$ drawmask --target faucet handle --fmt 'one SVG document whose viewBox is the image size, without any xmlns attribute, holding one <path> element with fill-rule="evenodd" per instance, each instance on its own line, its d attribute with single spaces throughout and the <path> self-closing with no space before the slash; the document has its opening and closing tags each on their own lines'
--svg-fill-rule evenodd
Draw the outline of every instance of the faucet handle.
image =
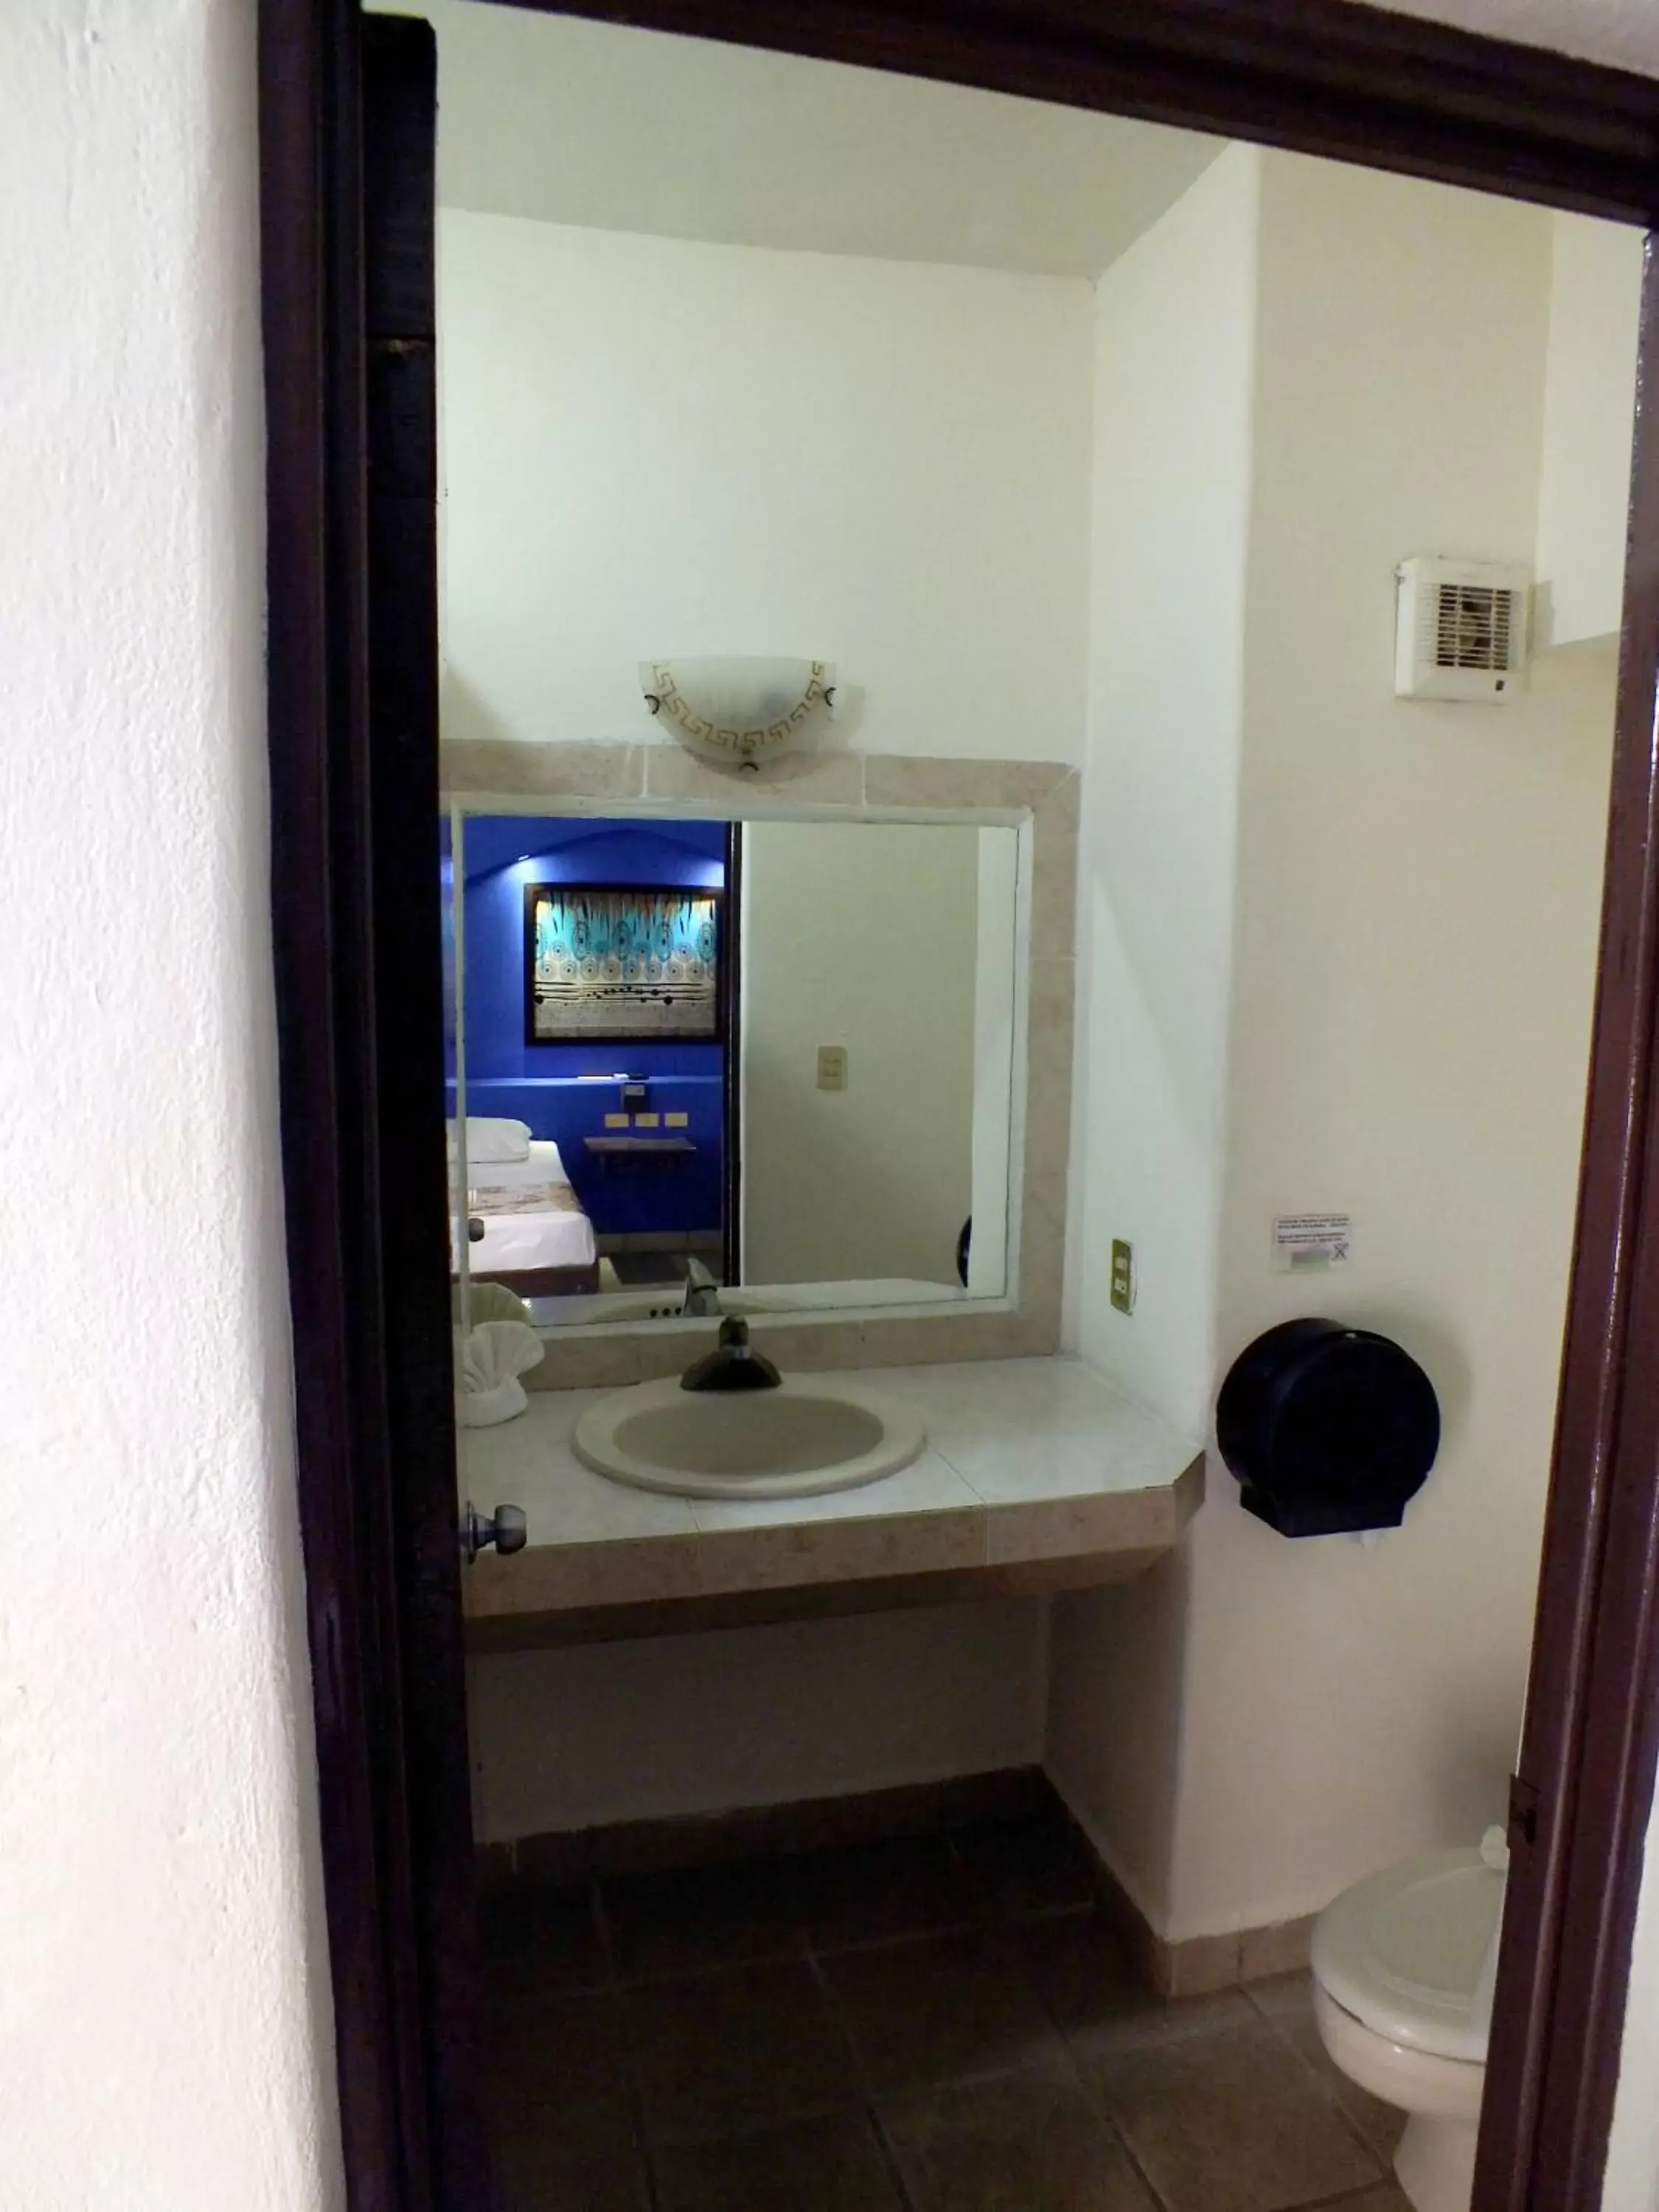
<svg viewBox="0 0 1659 2212">
<path fill-rule="evenodd" d="M 727 1392 L 776 1389 L 782 1380 L 776 1364 L 750 1345 L 748 1322 L 733 1316 L 722 1321 L 715 1349 L 689 1368 L 682 1377 L 681 1388 L 686 1390 Z"/>
</svg>

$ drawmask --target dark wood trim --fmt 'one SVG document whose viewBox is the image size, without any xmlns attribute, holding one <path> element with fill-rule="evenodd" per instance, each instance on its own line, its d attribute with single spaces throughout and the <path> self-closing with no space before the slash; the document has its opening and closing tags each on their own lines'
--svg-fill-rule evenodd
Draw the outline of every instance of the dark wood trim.
<svg viewBox="0 0 1659 2212">
<path fill-rule="evenodd" d="M 285 1204 L 295 1353 L 296 1437 L 343 2154 L 352 2212 L 426 2212 L 480 2203 L 481 2154 L 453 2085 L 466 2058 L 463 1956 L 471 1925 L 465 1730 L 459 1666 L 443 1680 L 441 1646 L 456 1647 L 459 1611 L 445 1205 L 383 1205 L 381 1190 L 441 1185 L 441 1012 L 433 886 L 437 864 L 435 744 L 425 820 L 397 802 L 404 705 L 387 683 L 394 640 L 371 638 L 371 585 L 429 559 L 430 490 L 398 532 L 397 486 L 369 487 L 368 453 L 406 443 L 390 422 L 410 387 L 386 368 L 390 332 L 382 328 L 372 371 L 367 331 L 393 307 L 392 257 L 376 252 L 377 299 L 365 295 L 366 137 L 362 113 L 364 39 L 355 0 L 262 0 L 259 15 L 262 283 L 267 423 L 269 692 L 273 895 Z M 388 933 L 409 921 L 431 933 L 432 968 L 416 1058 L 432 1057 L 437 1079 L 404 1091 L 389 1012 L 404 1001 L 387 994 Z M 390 82 L 419 95 L 423 44 L 428 122 L 434 65 L 426 27 L 376 25 L 369 33 Z M 418 886 L 370 863 L 400 845 L 428 872 Z M 378 211 L 384 232 L 400 195 L 390 185 Z M 379 100 L 377 115 L 407 114 L 406 101 Z"/>
<path fill-rule="evenodd" d="M 266 358 L 273 896 L 300 1475 L 344 2149 L 352 2212 L 407 2212 L 478 2201 L 483 2185 L 447 2053 L 470 1912 L 455 1850 L 458 1721 L 440 1742 L 455 1678 L 438 1648 L 454 1626 L 454 1498 L 441 1495 L 437 1393 L 407 1362 L 436 1348 L 432 1313 L 388 1286 L 387 1266 L 424 1252 L 425 1231 L 387 1227 L 388 1168 L 423 1179 L 436 1109 L 376 1018 L 392 896 L 376 898 L 374 877 L 404 867 L 412 884 L 434 848 L 419 730 L 420 805 L 400 809 L 376 763 L 402 742 L 381 710 L 370 745 L 370 553 L 405 581 L 426 574 L 411 530 L 424 483 L 407 485 L 404 523 L 366 491 L 374 408 L 425 434 L 430 407 L 399 375 L 395 331 L 366 362 L 357 0 L 260 0 L 262 270 Z M 1650 262 L 1600 994 L 1586 1161 L 1499 2004 L 1490 2064 L 1477 2212 L 1594 2212 L 1619 2062 L 1630 1937 L 1659 1730 L 1659 1651 L 1653 1606 L 1659 1543 L 1659 1364 L 1635 1356 L 1659 1327 L 1659 1096 L 1650 1077 L 1659 1017 L 1659 753 L 1650 743 L 1659 690 L 1659 434 L 1649 400 L 1659 355 Z M 1659 83 L 1333 0 L 835 0 L 809 11 L 777 0 L 574 0 L 569 10 L 1145 117 L 1645 224 L 1659 210 Z"/>
<path fill-rule="evenodd" d="M 420 2072 L 418 2019 L 392 1966 L 410 1916 L 395 1693 L 384 1669 L 386 1615 L 397 1593 L 384 1538 L 387 1497 L 377 1255 L 366 1225 L 366 1077 L 354 1041 L 367 1032 L 368 918 L 351 892 L 350 828 L 366 842 L 361 310 L 353 253 L 343 249 L 341 213 L 356 199 L 358 50 L 353 0 L 264 0 L 260 10 L 261 268 L 267 423 L 268 647 L 274 927 L 286 1224 L 295 1352 L 296 1441 L 344 2160 L 354 2212 L 393 2212 L 423 2201 L 424 2130 L 406 2095 Z"/>
<path fill-rule="evenodd" d="M 1659 217 L 1659 82 L 1342 0 L 830 0 L 809 8 L 790 0 L 509 0 L 507 4 L 771 49 L 1051 100 L 1343 160 L 1645 225 Z"/>
<path fill-rule="evenodd" d="M 474 2027 L 478 1978 L 457 1498 L 441 897 L 440 666 L 437 556 L 436 40 L 426 21 L 374 14 L 362 20 L 362 286 L 367 594 L 368 843 L 360 861 L 372 933 L 372 1053 L 374 1224 L 380 1251 L 389 1527 L 405 1812 L 401 1851 L 410 1887 L 409 1930 L 392 1960 L 421 2071 L 405 2087 L 426 2134 L 425 2198 L 435 2212 L 477 2207 L 489 2166 L 475 2100 Z"/>
</svg>

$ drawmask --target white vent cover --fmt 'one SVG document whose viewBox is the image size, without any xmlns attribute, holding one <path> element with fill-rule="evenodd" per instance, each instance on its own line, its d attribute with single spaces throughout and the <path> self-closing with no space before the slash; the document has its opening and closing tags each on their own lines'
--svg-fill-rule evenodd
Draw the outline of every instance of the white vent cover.
<svg viewBox="0 0 1659 2212">
<path fill-rule="evenodd" d="M 1530 572 L 1523 567 L 1417 556 L 1398 568 L 1395 691 L 1397 696 L 1456 701 L 1503 702 L 1517 691 L 1526 663 Z"/>
</svg>

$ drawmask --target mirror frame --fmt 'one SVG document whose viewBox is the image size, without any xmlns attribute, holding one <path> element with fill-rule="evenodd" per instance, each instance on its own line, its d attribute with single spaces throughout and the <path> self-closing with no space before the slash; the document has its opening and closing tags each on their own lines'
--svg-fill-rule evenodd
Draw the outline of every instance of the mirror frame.
<svg viewBox="0 0 1659 2212">
<path fill-rule="evenodd" d="M 1016 828 L 1020 836 L 1016 952 L 1023 988 L 1016 991 L 1010 1146 L 1008 1274 L 1002 1296 L 896 1308 L 845 1308 L 750 1320 L 753 1340 L 787 1371 L 1052 1355 L 1060 1347 L 1068 1203 L 1076 970 L 1076 891 L 1080 772 L 1066 763 L 884 755 L 849 750 L 798 754 L 737 772 L 708 764 L 674 744 L 452 739 L 440 746 L 443 805 L 466 813 L 536 812 L 690 818 L 939 822 Z M 710 1322 L 698 1319 L 563 1324 L 543 1334 L 549 1351 L 525 1382 L 539 1389 L 611 1388 L 678 1373 Z"/>
</svg>

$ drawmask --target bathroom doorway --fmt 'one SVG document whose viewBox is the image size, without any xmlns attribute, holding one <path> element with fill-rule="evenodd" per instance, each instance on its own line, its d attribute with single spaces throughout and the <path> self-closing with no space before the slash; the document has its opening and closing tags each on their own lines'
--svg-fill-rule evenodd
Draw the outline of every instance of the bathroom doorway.
<svg viewBox="0 0 1659 2212">
<path fill-rule="evenodd" d="M 1643 934 L 1651 787 L 1639 733 L 1650 720 L 1654 636 L 1627 611 L 1609 896 L 1610 918 L 1562 1425 L 1526 1753 L 1511 1830 L 1520 1861 L 1498 2066 L 1511 2081 L 1481 2203 L 1590 2204 L 1605 2128 L 1652 1748 L 1636 1722 L 1651 1552 L 1650 1413 L 1620 1355 L 1652 1291 L 1642 1260 L 1640 1199 L 1652 949 Z M 370 1193 L 359 1213 L 313 1179 L 294 1231 L 297 1323 L 312 1364 L 307 1408 L 307 1528 L 319 1667 L 319 1711 L 337 1952 L 346 1913 L 381 1965 L 343 2006 L 348 2113 L 366 2190 L 398 2141 L 405 2166 L 433 2174 L 432 2202 L 465 2202 L 464 2140 L 444 2102 L 447 2024 L 466 1875 L 455 1830 L 458 1761 L 440 1715 L 456 1698 L 453 1471 L 433 1442 L 447 1407 L 431 1386 L 447 1356 L 447 1326 L 404 1291 L 432 1260 L 417 1224 L 389 1222 Z M 822 41 L 841 58 L 1076 99 L 1091 65 L 1097 104 L 1352 155 L 1636 220 L 1647 214 L 1648 94 L 1600 75 L 1354 14 L 1294 10 L 1320 37 L 1249 48 L 1199 8 L 1167 11 L 1181 33 L 1158 51 L 1104 40 L 1090 65 L 1075 44 L 937 21 L 930 30 L 841 15 Z M 317 573 L 305 457 L 331 449 L 348 484 L 350 459 L 422 364 L 402 264 L 371 252 L 367 269 L 372 371 L 367 430 L 350 413 L 350 253 L 331 264 L 337 345 L 327 416 L 304 413 L 307 380 L 273 378 L 274 678 L 283 729 L 315 732 L 311 780 L 286 742 L 277 750 L 278 810 L 290 836 L 317 833 L 316 866 L 355 919 L 326 951 L 302 899 L 288 918 L 286 984 L 293 992 L 312 945 L 308 1010 L 337 1004 L 355 945 L 359 993 L 384 942 L 419 943 L 423 927 L 377 866 L 379 908 L 363 910 L 323 850 L 355 818 L 380 859 L 430 837 L 431 819 L 386 787 L 363 814 L 363 793 L 325 787 L 329 652 L 361 650 L 344 632 L 307 631 L 292 585 Z M 270 6 L 273 216 L 285 216 L 283 155 L 309 143 L 341 194 L 353 190 L 355 15 L 331 16 L 333 46 Z M 383 1036 L 380 1066 L 363 1068 L 351 1024 L 341 1020 L 325 1072 L 290 1019 L 285 1036 L 287 1116 L 316 1164 L 344 1157 L 347 1106 L 332 1086 L 349 1071 L 381 1149 L 380 1169 L 420 1179 L 428 1136 L 398 1117 L 398 1040 Z M 369 496 L 370 558 L 402 563 L 410 607 L 424 588 L 429 484 L 380 477 Z M 325 297 L 300 244 L 270 234 L 273 359 L 319 341 L 325 325 L 283 310 Z M 381 726 L 433 727 L 421 640 L 411 633 L 397 694 L 370 689 Z M 360 1767 L 368 1730 L 404 1746 L 407 1792 L 389 1792 Z M 436 2082 L 429 2138 L 408 2106 L 375 2102 L 397 2071 Z M 397 219 L 395 179 L 418 144 L 405 137 L 370 174 L 370 213 Z M 398 1586 L 419 1593 L 401 1631 L 376 1630 L 358 1576 L 388 1599 Z M 382 1411 L 341 1389 L 343 1350 L 389 1382 Z M 760 12 L 723 23 L 727 34 L 787 46 L 800 34 Z M 1594 151 L 1561 117 L 1566 84 L 1601 124 Z M 1509 121 L 1495 128 L 1467 87 L 1488 66 Z M 349 1294 L 329 1247 L 334 1221 L 351 1219 Z M 414 2002 L 392 1957 L 422 1960 L 428 2001 Z M 1633 544 L 1646 546 L 1650 477 L 1639 473 Z M 421 1933 L 399 1954 L 394 1913 L 417 1906 Z M 337 539 L 322 573 L 343 589 L 352 572 Z M 424 1079 L 414 1040 L 403 1063 L 413 1098 Z M 708 29 L 676 8 L 659 11 L 665 27 Z M 375 1699 L 399 1682 L 391 1727 Z M 404 1526 L 386 1508 L 395 1467 Z M 1609 1905 L 1604 1869 L 1620 1870 Z"/>
</svg>

